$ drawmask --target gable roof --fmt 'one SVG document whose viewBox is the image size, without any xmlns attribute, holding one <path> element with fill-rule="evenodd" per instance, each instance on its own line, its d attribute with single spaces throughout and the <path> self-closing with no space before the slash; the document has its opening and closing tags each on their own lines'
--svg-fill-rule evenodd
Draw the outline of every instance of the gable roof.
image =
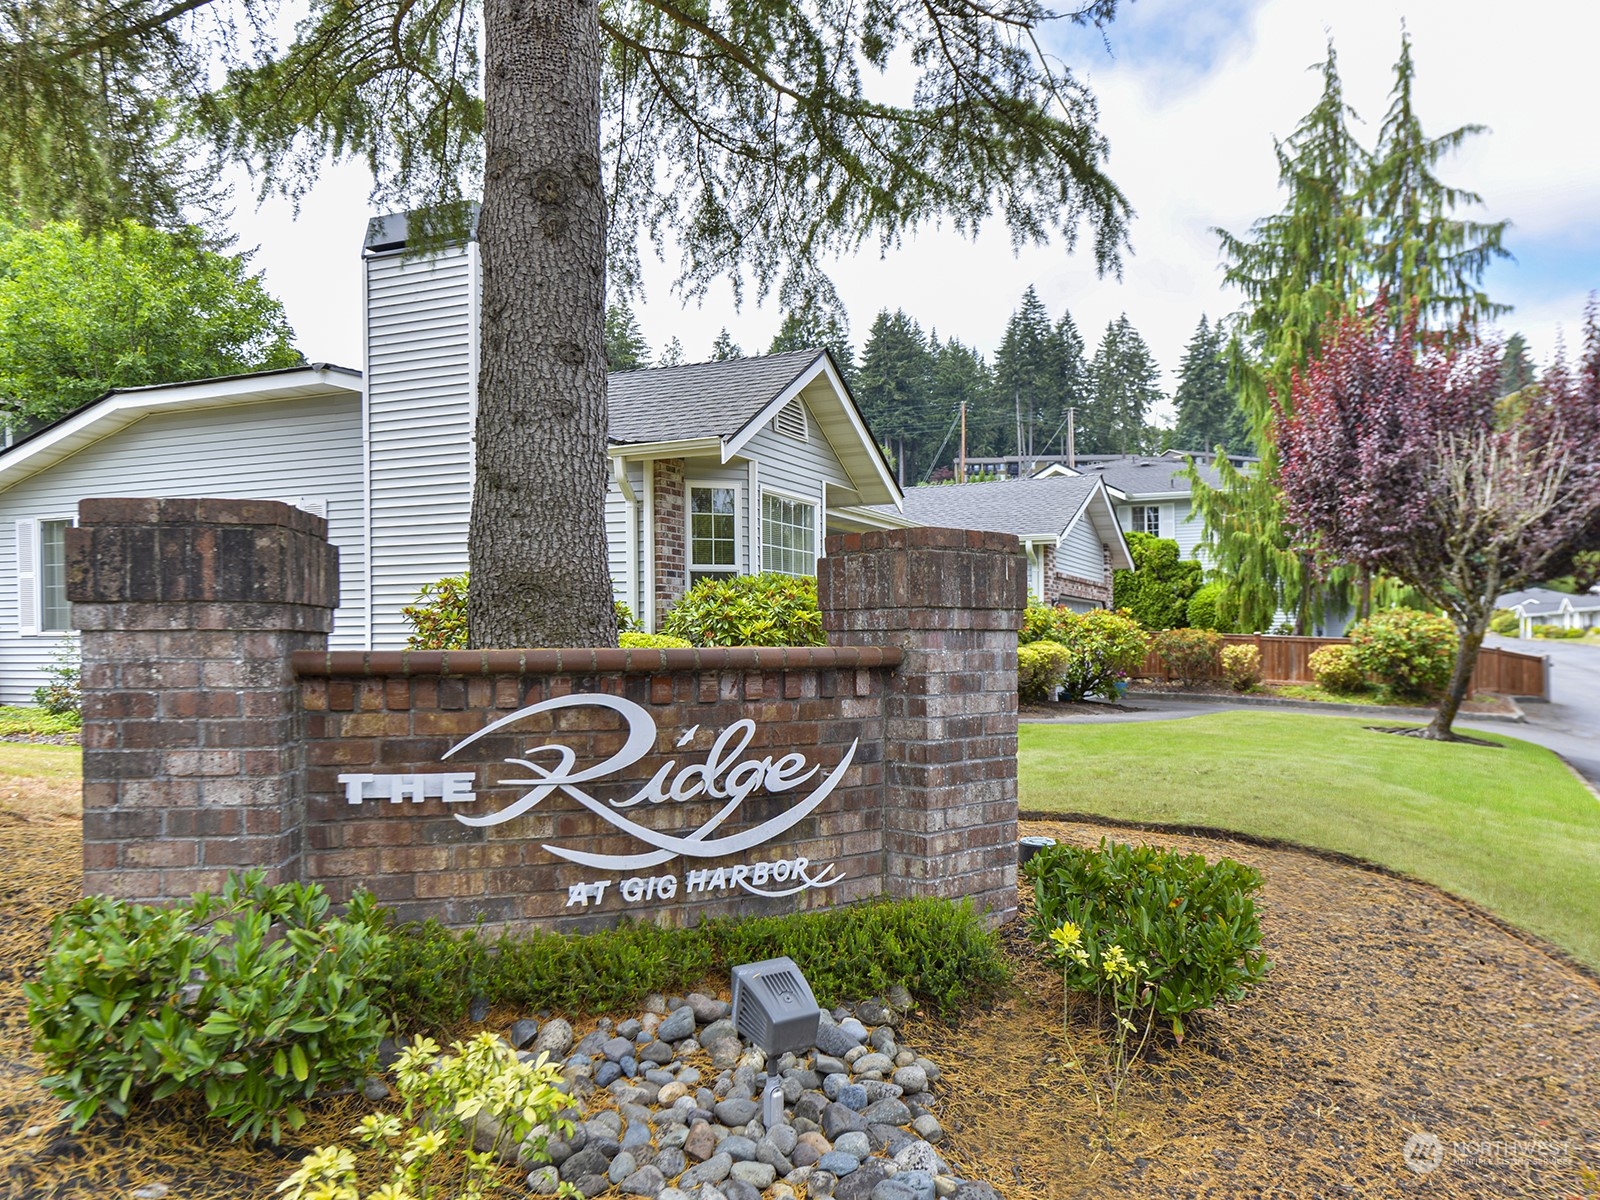
<svg viewBox="0 0 1600 1200">
<path fill-rule="evenodd" d="M 1080 464 L 1077 469 L 1079 476 L 1099 476 L 1113 491 L 1130 500 L 1140 499 L 1188 497 L 1191 493 L 1191 484 L 1185 473 L 1189 460 L 1164 456 L 1135 456 L 1131 455 L 1105 461 Z M 1196 459 L 1200 477 L 1212 486 L 1220 485 L 1220 474 L 1210 460 Z"/>
<path fill-rule="evenodd" d="M 864 501 L 900 508 L 901 492 L 888 465 L 828 351 L 807 349 L 768 355 L 615 373 L 608 377 L 608 438 L 615 448 L 649 448 L 652 453 L 719 453 L 723 463 L 740 453 L 747 442 L 788 403 L 800 398 Z"/>
<path fill-rule="evenodd" d="M 0 489 L 32 475 L 154 412 L 226 407 L 280 400 L 361 395 L 360 371 L 327 363 L 311 363 L 300 366 L 172 384 L 113 389 L 86 405 L 30 433 L 0 452 Z"/>
<path fill-rule="evenodd" d="M 1095 476 L 1051 476 L 957 484 L 929 485 L 906 490 L 902 516 L 918 525 L 1015 534 L 1023 542 L 1060 542 L 1083 515 L 1089 517 L 1103 543 L 1111 547 L 1114 568 L 1131 569 L 1133 564 L 1102 481 Z M 888 506 L 871 506 L 880 512 Z"/>
</svg>

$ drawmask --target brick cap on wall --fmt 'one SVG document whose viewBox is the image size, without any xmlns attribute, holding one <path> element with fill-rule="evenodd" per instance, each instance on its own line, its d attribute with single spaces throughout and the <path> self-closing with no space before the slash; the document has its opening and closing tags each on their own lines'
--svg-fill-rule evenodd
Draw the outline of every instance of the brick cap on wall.
<svg viewBox="0 0 1600 1200">
<path fill-rule="evenodd" d="M 299 651 L 291 656 L 292 669 L 299 676 L 452 676 L 623 673 L 646 674 L 691 671 L 888 668 L 899 666 L 903 656 L 899 647 L 841 646 L 833 647 L 757 647 L 662 649 L 576 648 L 510 650 L 329 652 Z"/>
<path fill-rule="evenodd" d="M 79 523 L 85 525 L 104 525 L 197 524 L 282 526 L 322 538 L 327 536 L 327 519 L 280 501 L 252 499 L 215 498 L 90 498 L 79 502 Z"/>
<path fill-rule="evenodd" d="M 1021 554 L 1021 544 L 1017 535 L 937 527 L 915 527 L 829 535 L 825 540 L 825 557 L 836 554 L 863 551 L 923 548 L 981 550 Z"/>
</svg>

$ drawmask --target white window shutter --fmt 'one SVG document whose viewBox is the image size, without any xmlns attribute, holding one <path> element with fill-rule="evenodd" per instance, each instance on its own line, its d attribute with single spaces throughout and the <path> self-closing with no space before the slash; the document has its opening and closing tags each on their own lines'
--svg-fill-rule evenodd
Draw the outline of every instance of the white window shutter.
<svg viewBox="0 0 1600 1200">
<path fill-rule="evenodd" d="M 1174 505 L 1170 503 L 1165 503 L 1160 506 L 1160 515 L 1161 537 L 1175 540 L 1177 533 L 1174 514 Z"/>
<path fill-rule="evenodd" d="M 38 522 L 32 518 L 16 521 L 16 569 L 18 604 L 19 633 L 24 636 L 38 635 L 38 608 L 39 604 L 37 574 Z"/>
</svg>

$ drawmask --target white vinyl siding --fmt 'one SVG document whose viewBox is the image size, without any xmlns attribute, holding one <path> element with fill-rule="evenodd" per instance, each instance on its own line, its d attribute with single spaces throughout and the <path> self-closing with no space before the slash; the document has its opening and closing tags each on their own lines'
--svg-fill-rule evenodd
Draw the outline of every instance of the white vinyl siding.
<svg viewBox="0 0 1600 1200">
<path fill-rule="evenodd" d="M 818 509 L 817 554 L 822 552 L 821 538 L 827 533 L 824 486 L 847 489 L 854 486 L 819 425 L 807 412 L 808 438 L 803 441 L 778 432 L 769 425 L 758 432 L 743 447 L 742 454 L 759 461 L 759 480 L 762 487 L 794 498 L 815 499 Z"/>
<path fill-rule="evenodd" d="M 365 645 L 364 612 L 365 556 L 359 399 L 351 394 L 154 414 L 0 492 L 0 651 L 0 703 L 30 703 L 33 690 L 45 682 L 44 669 L 75 634 L 23 634 L 27 606 L 19 593 L 19 567 L 37 568 L 37 540 L 18 557 L 18 531 L 32 529 L 37 539 L 39 524 L 75 512 L 81 499 L 96 497 L 219 497 L 325 503 L 331 539 L 340 551 L 341 606 L 334 615 L 333 648 L 354 649 Z M 31 592 L 37 613 L 37 584 Z"/>
<path fill-rule="evenodd" d="M 1057 573 L 1098 582 L 1105 579 L 1104 550 L 1089 515 L 1084 512 L 1056 548 L 1055 567 Z"/>
<path fill-rule="evenodd" d="M 1177 541 L 1180 558 L 1207 562 L 1203 546 L 1204 522 L 1188 499 L 1135 505 L 1119 501 L 1115 506 L 1120 526 L 1125 531 L 1144 531 L 1134 520 L 1139 510 L 1153 508 L 1158 510 L 1162 536 Z"/>
<path fill-rule="evenodd" d="M 401 614 L 422 584 L 465 571 L 472 482 L 472 427 L 476 381 L 474 364 L 476 272 L 474 247 L 460 247 L 421 259 L 395 253 L 367 259 L 367 419 L 370 442 L 370 521 L 372 556 L 372 646 L 379 648 L 399 648 L 411 630 Z"/>
</svg>

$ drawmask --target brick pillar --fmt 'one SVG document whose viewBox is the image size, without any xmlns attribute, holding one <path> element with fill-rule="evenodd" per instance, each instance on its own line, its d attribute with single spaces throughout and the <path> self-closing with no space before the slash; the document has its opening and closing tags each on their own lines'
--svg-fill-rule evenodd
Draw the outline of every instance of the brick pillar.
<svg viewBox="0 0 1600 1200">
<path fill-rule="evenodd" d="M 1017 850 L 1017 637 L 1027 593 L 1027 563 L 1015 536 L 943 529 L 917 528 L 831 536 L 819 567 L 819 594 L 829 641 L 835 644 L 897 646 L 905 653 L 886 700 L 885 892 L 898 896 L 928 894 L 949 898 L 970 897 L 1000 922 L 1015 915 Z"/>
<path fill-rule="evenodd" d="M 652 499 L 654 528 L 647 533 L 653 540 L 654 566 L 655 610 L 658 622 L 683 595 L 688 586 L 687 505 L 684 463 L 682 459 L 655 460 L 653 467 L 653 495 Z"/>
<path fill-rule="evenodd" d="M 81 502 L 78 526 L 67 534 L 68 595 L 83 642 L 84 891 L 157 902 L 219 887 L 227 871 L 259 865 L 273 882 L 300 876 L 303 744 L 297 680 L 289 668 L 291 651 L 325 649 L 338 592 L 337 552 L 326 540 L 326 520 L 279 502 L 217 499 L 92 499 Z"/>
</svg>

